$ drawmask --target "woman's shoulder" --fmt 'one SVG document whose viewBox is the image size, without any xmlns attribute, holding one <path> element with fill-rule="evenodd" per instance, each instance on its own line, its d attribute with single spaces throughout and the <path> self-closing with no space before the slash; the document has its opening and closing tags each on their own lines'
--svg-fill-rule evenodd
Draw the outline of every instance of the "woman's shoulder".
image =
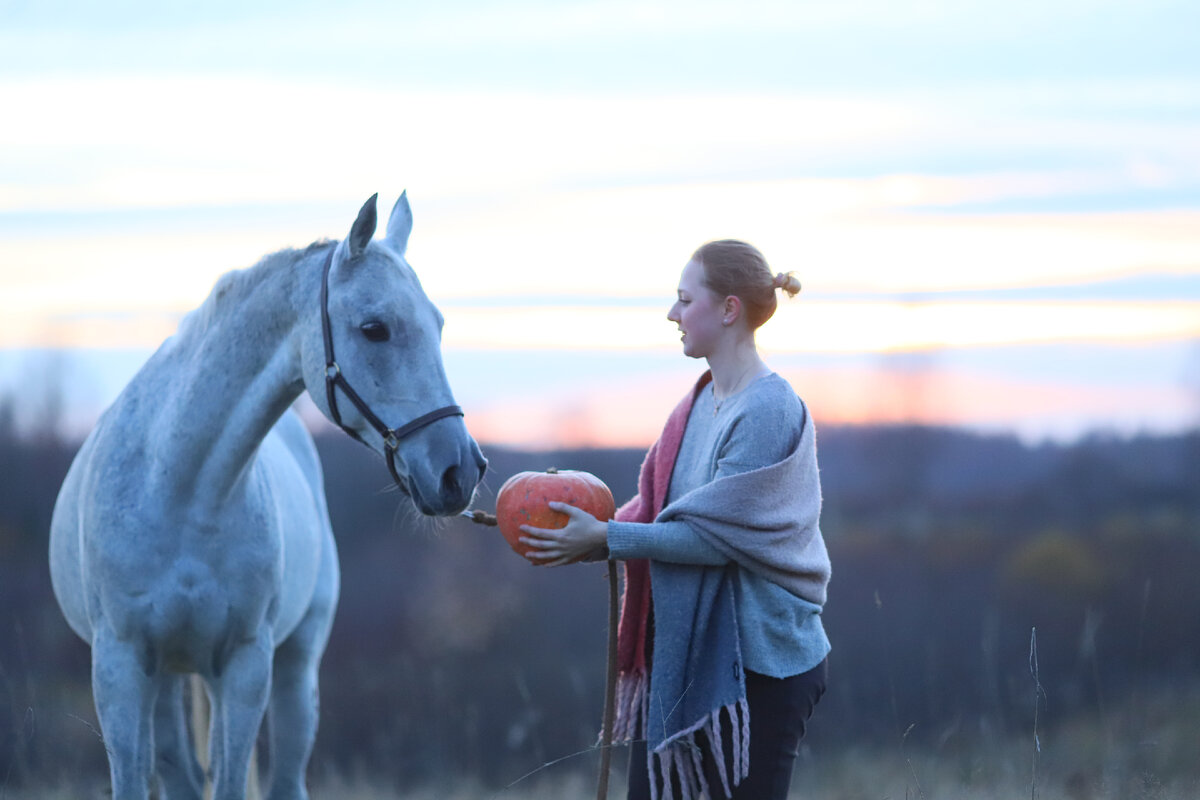
<svg viewBox="0 0 1200 800">
<path fill-rule="evenodd" d="M 802 435 L 807 419 L 805 406 L 788 381 L 773 372 L 759 378 L 737 397 L 737 402 L 720 430 L 724 443 L 720 450 L 720 456 L 726 463 L 735 463 L 745 468 L 754 468 L 779 461 L 793 450 Z"/>
<path fill-rule="evenodd" d="M 752 383 L 745 395 L 741 411 L 746 412 L 762 412 L 769 411 L 779 415 L 796 415 L 802 419 L 805 412 L 804 403 L 790 383 L 776 372 L 771 371 Z"/>
<path fill-rule="evenodd" d="M 739 427 L 745 427 L 747 423 L 769 435 L 786 431 L 798 431 L 805 425 L 808 413 L 805 405 L 790 383 L 777 373 L 771 372 L 758 379 L 743 393 L 735 413 L 739 420 Z"/>
</svg>

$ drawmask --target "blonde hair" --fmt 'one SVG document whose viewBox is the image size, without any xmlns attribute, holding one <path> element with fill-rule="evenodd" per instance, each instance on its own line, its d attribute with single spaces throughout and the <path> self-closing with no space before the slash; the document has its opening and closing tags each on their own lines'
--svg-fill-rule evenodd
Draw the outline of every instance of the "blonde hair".
<svg viewBox="0 0 1200 800">
<path fill-rule="evenodd" d="M 742 302 L 751 331 L 756 329 L 770 319 L 777 307 L 776 289 L 781 289 L 793 298 L 801 289 L 800 281 L 791 273 L 773 273 L 761 252 L 753 246 L 743 241 L 728 239 L 709 242 L 698 248 L 691 258 L 703 267 L 705 285 L 719 297 L 737 296 Z"/>
</svg>

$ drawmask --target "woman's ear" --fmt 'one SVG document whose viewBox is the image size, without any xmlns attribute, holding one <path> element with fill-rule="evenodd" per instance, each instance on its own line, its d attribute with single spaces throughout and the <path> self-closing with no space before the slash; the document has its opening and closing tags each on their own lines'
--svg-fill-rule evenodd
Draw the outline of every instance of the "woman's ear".
<svg viewBox="0 0 1200 800">
<path fill-rule="evenodd" d="M 726 297 L 724 302 L 722 324 L 726 326 L 731 325 L 740 318 L 742 310 L 742 303 L 739 297 L 731 295 Z"/>
</svg>

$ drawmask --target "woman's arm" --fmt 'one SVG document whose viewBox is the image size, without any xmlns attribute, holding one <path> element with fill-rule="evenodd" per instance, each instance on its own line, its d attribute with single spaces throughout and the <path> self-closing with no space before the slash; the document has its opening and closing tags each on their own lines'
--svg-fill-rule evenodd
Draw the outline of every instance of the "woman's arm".
<svg viewBox="0 0 1200 800">
<path fill-rule="evenodd" d="M 608 543 L 611 558 L 622 560 L 645 558 L 672 563 L 711 566 L 718 566 L 728 563 L 729 559 L 698 535 L 688 523 L 681 521 L 642 523 L 613 522 L 608 525 Z"/>
<path fill-rule="evenodd" d="M 605 523 L 577 508 L 562 503 L 551 503 L 551 508 L 566 513 L 570 519 L 562 529 L 540 529 L 523 526 L 523 543 L 534 549 L 526 558 L 537 564 L 558 565 L 584 560 L 648 558 L 671 563 L 719 566 L 730 560 L 703 538 L 687 522 L 675 521 L 642 523 L 622 522 Z M 789 454 L 806 421 L 803 405 L 787 383 L 782 382 L 764 392 L 746 396 L 748 401 L 717 446 L 710 480 L 749 471 L 775 463 Z"/>
<path fill-rule="evenodd" d="M 550 508 L 568 514 L 567 526 L 559 529 L 546 529 L 523 525 L 520 529 L 527 535 L 519 541 L 533 548 L 526 557 L 533 563 L 554 566 L 586 560 L 647 558 L 674 563 L 717 566 L 727 563 L 728 559 L 695 533 L 686 522 L 645 523 L 602 522 L 584 510 L 562 503 L 550 502 Z"/>
</svg>

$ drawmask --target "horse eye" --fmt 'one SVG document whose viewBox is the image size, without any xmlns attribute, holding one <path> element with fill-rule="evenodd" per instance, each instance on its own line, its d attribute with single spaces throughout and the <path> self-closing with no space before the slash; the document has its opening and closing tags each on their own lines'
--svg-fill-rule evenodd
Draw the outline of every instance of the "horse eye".
<svg viewBox="0 0 1200 800">
<path fill-rule="evenodd" d="M 385 323 L 378 321 L 370 321 L 361 325 L 360 329 L 365 337 L 370 341 L 375 342 L 382 342 L 387 341 L 390 337 L 390 331 Z"/>
</svg>

